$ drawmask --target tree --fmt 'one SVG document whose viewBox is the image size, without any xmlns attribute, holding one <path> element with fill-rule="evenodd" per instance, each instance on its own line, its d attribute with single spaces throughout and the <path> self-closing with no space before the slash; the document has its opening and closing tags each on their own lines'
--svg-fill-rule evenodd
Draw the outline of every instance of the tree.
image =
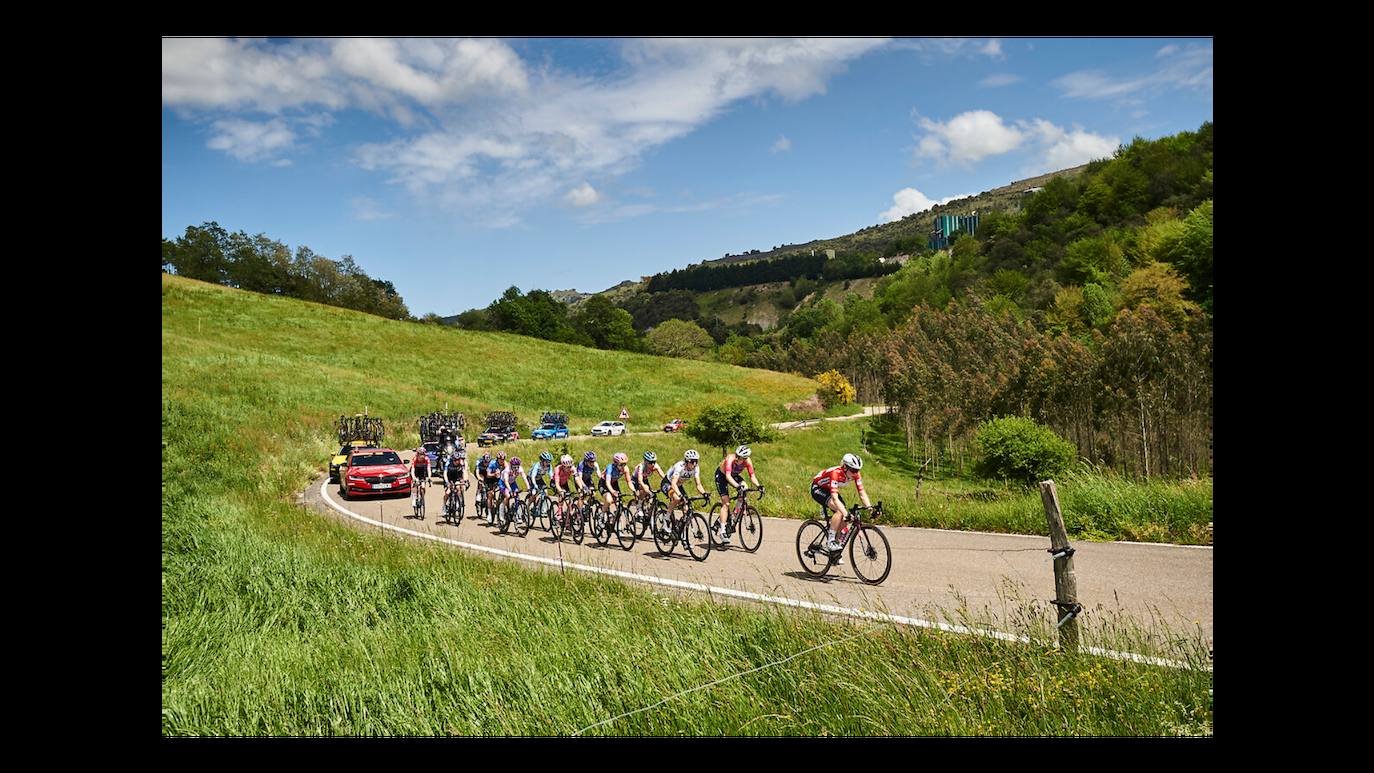
<svg viewBox="0 0 1374 773">
<path fill-rule="evenodd" d="M 651 353 L 663 356 L 697 359 L 706 359 L 715 342 L 708 332 L 693 322 L 674 319 L 670 319 L 663 322 L 645 335 L 646 349 Z"/>
<path fill-rule="evenodd" d="M 573 326 L 590 340 L 596 348 L 636 351 L 640 348 L 630 314 L 624 310 L 615 306 L 602 295 L 594 295 L 582 303 L 572 321 Z"/>
<path fill-rule="evenodd" d="M 696 419 L 689 422 L 685 431 L 688 436 L 703 443 L 720 449 L 723 457 L 728 449 L 738 445 L 768 442 L 776 439 L 776 434 L 751 413 L 747 405 L 738 403 L 706 408 Z"/>
<path fill-rule="evenodd" d="M 1147 304 L 1153 307 L 1177 328 L 1182 327 L 1190 316 L 1200 310 L 1198 304 L 1183 298 L 1188 286 L 1171 265 L 1164 263 L 1151 263 L 1134 271 L 1122 282 L 1121 297 L 1123 308 L 1134 309 Z"/>
</svg>

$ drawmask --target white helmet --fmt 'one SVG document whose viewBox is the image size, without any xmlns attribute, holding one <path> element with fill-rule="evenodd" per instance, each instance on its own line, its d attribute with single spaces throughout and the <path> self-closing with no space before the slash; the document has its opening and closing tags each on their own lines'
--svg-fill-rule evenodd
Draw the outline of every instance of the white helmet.
<svg viewBox="0 0 1374 773">
<path fill-rule="evenodd" d="M 746 445 L 740 445 L 736 450 L 736 455 L 741 458 L 749 458 L 751 454 L 751 449 Z"/>
<path fill-rule="evenodd" d="M 842 462 L 844 466 L 853 470 L 857 471 L 862 468 L 862 461 L 856 454 L 848 453 L 843 456 Z"/>
<path fill-rule="evenodd" d="M 687 450 L 684 454 L 684 461 L 697 461 L 699 458 L 699 453 L 695 450 Z"/>
<path fill-rule="evenodd" d="M 560 463 L 565 465 L 573 463 L 573 457 L 567 454 L 565 454 L 560 457 Z"/>
</svg>

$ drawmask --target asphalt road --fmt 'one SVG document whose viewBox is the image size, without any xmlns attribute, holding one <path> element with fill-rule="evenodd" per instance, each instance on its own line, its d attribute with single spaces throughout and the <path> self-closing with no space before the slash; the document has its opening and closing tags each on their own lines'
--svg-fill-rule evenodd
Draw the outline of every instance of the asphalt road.
<svg viewBox="0 0 1374 773">
<path fill-rule="evenodd" d="M 582 545 L 554 541 L 549 533 L 535 528 L 526 537 L 504 534 L 473 518 L 473 489 L 466 492 L 467 516 L 457 527 L 440 520 L 442 485 L 429 486 L 426 520 L 413 519 L 409 496 L 342 500 L 337 485 L 320 478 L 302 494 L 304 504 L 363 528 L 385 528 L 391 533 L 413 532 L 415 537 L 452 540 L 474 549 L 553 569 L 612 572 L 632 581 L 650 582 L 688 592 L 722 593 L 731 598 L 820 606 L 831 612 L 880 611 L 910 621 L 942 622 L 936 610 L 954 610 L 957 596 L 1003 631 L 1014 629 L 1006 620 L 1027 606 L 1008 601 L 1008 593 L 1045 602 L 1054 599 L 1054 577 L 1048 537 L 882 526 L 893 552 L 893 567 L 887 580 L 877 587 L 857 580 L 847 557 L 822 580 L 803 573 L 794 547 L 800 520 L 765 518 L 761 548 L 753 554 L 737 547 L 712 551 L 705 562 L 696 562 L 679 548 L 670 556 L 660 555 L 649 534 L 626 552 L 614 539 L 602 548 L 588 534 Z M 1076 542 L 1074 559 L 1079 598 L 1093 620 L 1118 612 L 1142 621 L 1157 620 L 1176 630 L 1200 630 L 1210 648 L 1213 637 L 1213 548 L 1133 543 Z"/>
</svg>

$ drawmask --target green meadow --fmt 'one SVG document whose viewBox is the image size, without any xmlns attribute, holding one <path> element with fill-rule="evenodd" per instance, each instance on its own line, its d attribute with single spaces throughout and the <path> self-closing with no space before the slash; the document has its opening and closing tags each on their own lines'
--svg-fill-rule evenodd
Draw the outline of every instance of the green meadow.
<svg viewBox="0 0 1374 773">
<path fill-rule="evenodd" d="M 298 506 L 294 496 L 320 474 L 334 449 L 333 419 L 369 408 L 400 447 L 412 442 L 415 417 L 448 403 L 471 416 L 498 408 L 531 416 L 556 407 L 589 426 L 624 404 L 652 421 L 693 413 L 713 401 L 744 400 L 775 421 L 786 416 L 780 405 L 810 396 L 813 384 L 785 374 L 540 343 L 529 338 L 435 328 L 163 276 L 162 313 L 162 730 L 165 735 L 964 735 L 1212 735 L 1213 711 L 1206 647 L 1194 636 L 1180 635 L 1167 652 L 1151 652 L 1135 623 L 1085 626 L 1087 644 L 1177 658 L 1191 668 L 1142 665 L 1056 650 L 1050 612 L 1027 600 L 1015 629 L 1029 644 L 846 621 L 766 607 L 721 605 L 693 596 L 675 597 L 607 578 L 556 574 L 356 530 Z M 866 431 L 867 422 L 835 422 L 759 447 L 760 470 L 782 509 L 791 509 L 801 479 Z M 873 495 L 893 502 L 905 480 L 896 460 L 885 479 L 883 451 L 873 450 Z M 974 623 L 955 597 L 941 614 L 952 622 Z M 941 484 L 927 481 L 922 500 Z"/>
</svg>

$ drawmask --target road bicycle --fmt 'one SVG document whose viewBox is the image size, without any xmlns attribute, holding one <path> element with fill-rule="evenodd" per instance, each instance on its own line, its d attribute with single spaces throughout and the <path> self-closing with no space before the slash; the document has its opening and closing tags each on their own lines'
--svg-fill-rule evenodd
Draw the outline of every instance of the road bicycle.
<svg viewBox="0 0 1374 773">
<path fill-rule="evenodd" d="M 643 539 L 651 526 L 653 509 L 659 490 L 649 486 L 647 493 L 637 493 L 629 506 L 634 508 L 633 522 L 636 539 Z"/>
<path fill-rule="evenodd" d="M 707 505 L 711 502 L 709 494 L 698 497 L 685 497 L 682 508 L 673 508 L 656 496 L 662 492 L 656 491 L 653 506 L 651 529 L 656 547 L 661 554 L 670 556 L 678 543 L 682 544 L 688 553 L 698 562 L 706 560 L 711 550 L 710 526 L 705 515 L 690 508 L 695 500 Z"/>
<path fill-rule="evenodd" d="M 443 515 L 445 522 L 454 525 L 460 523 L 464 506 L 464 499 L 462 495 L 462 489 L 459 483 L 446 483 Z M 461 485 L 465 487 L 467 482 L 463 481 Z"/>
<path fill-rule="evenodd" d="M 549 495 L 550 488 L 546 486 L 538 486 L 530 490 L 530 498 L 527 502 L 531 527 L 536 526 L 547 531 L 551 531 L 552 525 L 552 513 L 554 504 L 552 499 Z"/>
<path fill-rule="evenodd" d="M 816 577 L 824 576 L 840 559 L 847 546 L 851 565 L 860 580 L 871 585 L 878 585 L 887 578 L 892 565 L 890 544 L 879 527 L 863 521 L 863 514 L 871 508 L 861 506 L 849 508 L 839 550 L 832 552 L 826 547 L 828 524 L 830 513 L 825 505 L 820 506 L 820 518 L 805 521 L 798 530 L 796 548 L 799 561 L 807 574 Z M 872 509 L 870 521 L 883 517 L 882 501 Z"/>
<path fill-rule="evenodd" d="M 427 487 L 422 479 L 417 478 L 413 483 L 416 492 L 412 502 L 413 515 L 423 521 L 425 518 L 425 513 L 426 493 Z"/>
<path fill-rule="evenodd" d="M 766 490 L 761 486 L 755 489 L 747 490 L 742 487 L 737 487 L 732 508 L 727 512 L 726 535 L 739 534 L 740 545 L 748 552 L 752 553 L 758 550 L 761 544 L 763 529 L 763 522 L 754 506 L 747 504 L 747 494 L 756 492 L 760 501 Z M 713 528 L 711 533 L 714 546 L 719 549 L 726 547 L 720 543 Z M 718 520 L 714 518 L 711 521 L 712 525 L 718 524 Z M 718 509 L 714 507 L 712 511 L 714 517 Z"/>
<path fill-rule="evenodd" d="M 603 546 L 608 544 L 611 537 L 615 536 L 623 550 L 631 550 L 636 539 L 634 529 L 633 516 L 629 508 L 624 504 L 622 495 L 607 490 L 616 503 L 610 510 L 600 500 L 599 496 L 590 517 L 591 531 L 593 537 Z"/>
<path fill-rule="evenodd" d="M 530 529 L 530 519 L 525 502 L 528 492 L 521 492 L 517 490 L 508 500 L 504 500 L 499 507 L 499 530 L 501 534 L 506 534 L 514 526 L 516 534 L 522 538 L 526 536 Z"/>
</svg>

